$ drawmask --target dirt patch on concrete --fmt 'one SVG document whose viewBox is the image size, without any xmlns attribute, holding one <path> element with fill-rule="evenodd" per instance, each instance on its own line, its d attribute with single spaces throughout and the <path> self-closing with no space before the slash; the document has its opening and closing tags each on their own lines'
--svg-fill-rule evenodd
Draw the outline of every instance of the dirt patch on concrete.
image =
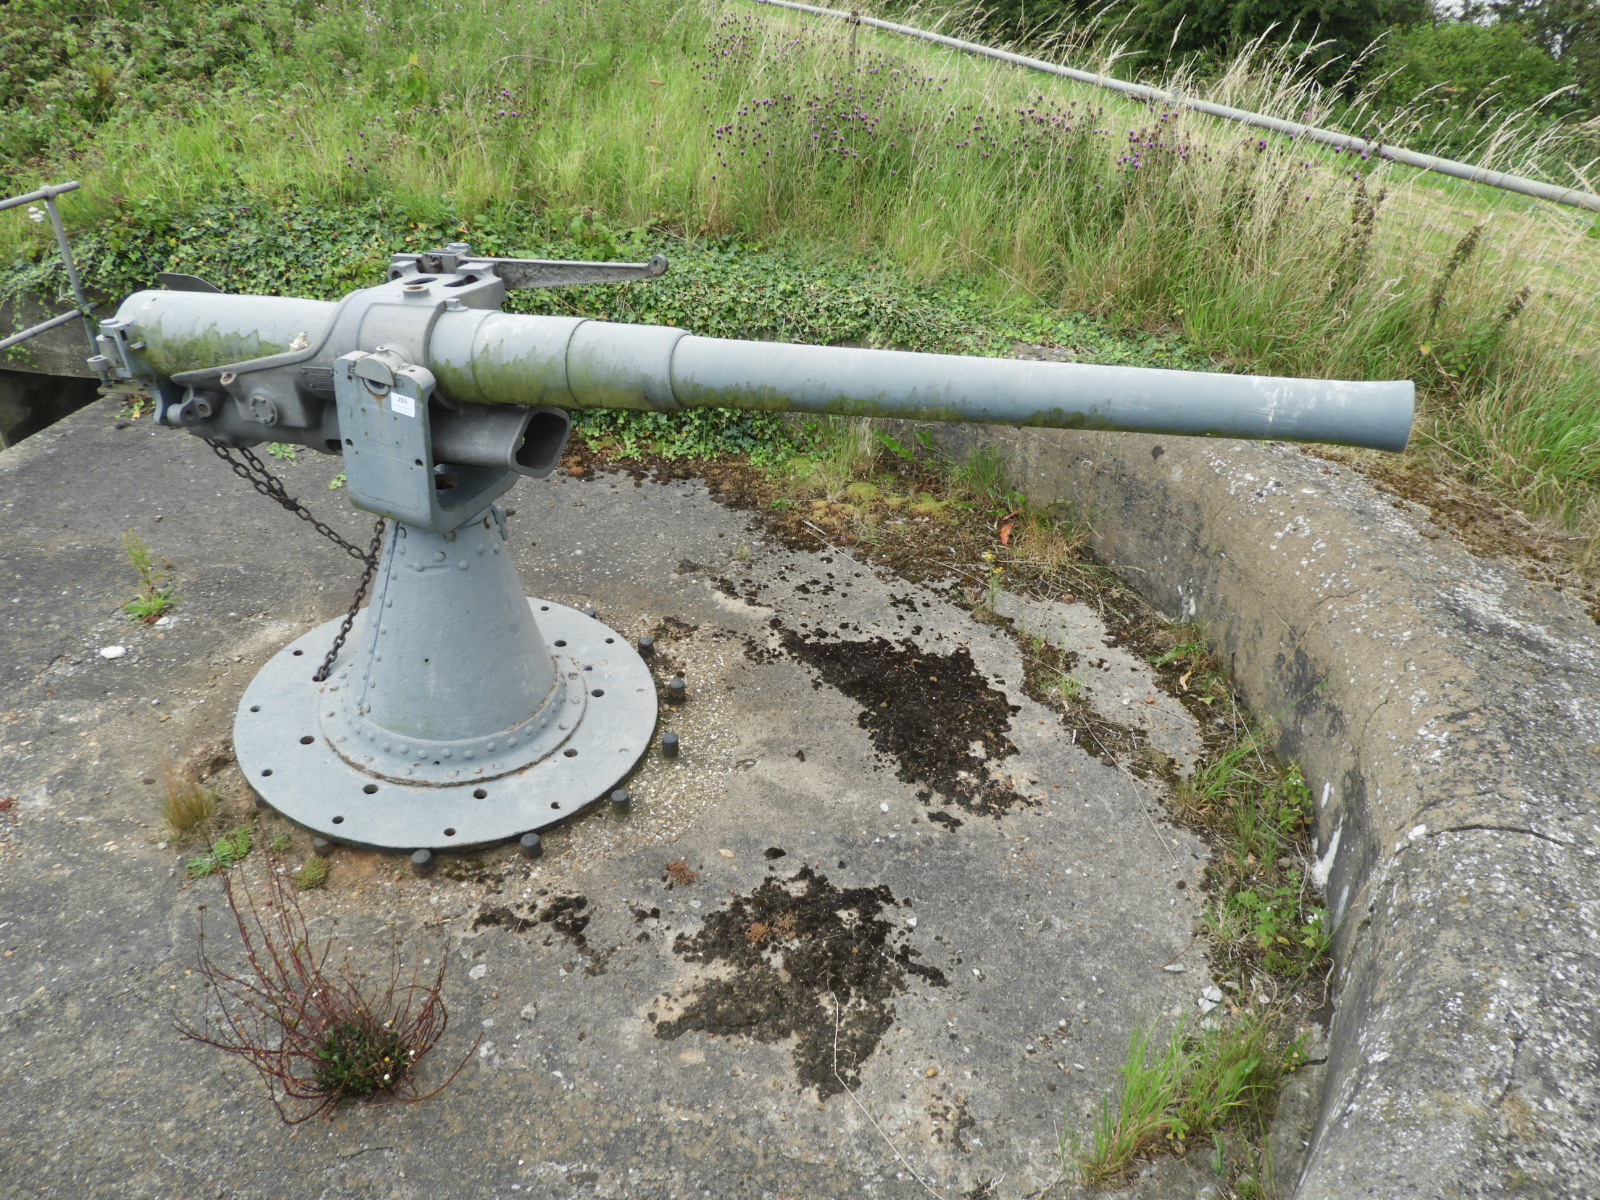
<svg viewBox="0 0 1600 1200">
<path fill-rule="evenodd" d="M 863 706 L 858 721 L 880 752 L 894 759 L 898 778 L 917 787 L 925 803 L 934 795 L 971 813 L 999 816 L 1015 806 L 1034 803 L 994 776 L 989 764 L 1016 749 L 1009 736 L 1011 716 L 1019 710 L 979 674 L 968 651 L 960 646 L 943 656 L 923 650 L 909 640 L 893 643 L 881 637 L 860 642 L 802 637 L 789 629 L 779 632 L 784 651 L 819 672 L 815 686 L 831 685 Z M 917 704 L 905 703 L 908 696 L 917 696 Z"/>
<path fill-rule="evenodd" d="M 921 963 L 906 928 L 885 913 L 901 905 L 886 886 L 839 888 L 808 866 L 786 880 L 768 878 L 748 894 L 735 896 L 726 908 L 707 916 L 699 933 L 679 935 L 673 951 L 686 961 L 716 967 L 718 975 L 702 978 L 685 998 L 664 998 L 661 1006 L 678 1013 L 667 1020 L 651 1012 L 657 1038 L 674 1040 L 690 1032 L 744 1036 L 768 1043 L 794 1037 L 793 1060 L 800 1085 L 815 1088 L 822 1098 L 860 1086 L 859 1070 L 894 1021 L 893 997 L 907 990 L 912 975 L 937 988 L 949 985 L 941 970 Z"/>
<path fill-rule="evenodd" d="M 592 914 L 584 911 L 589 905 L 588 899 L 580 894 L 554 896 L 540 911 L 536 906 L 528 906 L 526 916 L 518 915 L 511 907 L 503 906 L 484 907 L 473 919 L 470 928 L 474 931 L 493 926 L 505 927 L 516 934 L 546 926 L 553 931 L 545 940 L 546 946 L 553 942 L 555 934 L 559 934 L 571 942 L 577 950 L 586 951 L 589 945 L 584 932 L 590 922 Z"/>
</svg>

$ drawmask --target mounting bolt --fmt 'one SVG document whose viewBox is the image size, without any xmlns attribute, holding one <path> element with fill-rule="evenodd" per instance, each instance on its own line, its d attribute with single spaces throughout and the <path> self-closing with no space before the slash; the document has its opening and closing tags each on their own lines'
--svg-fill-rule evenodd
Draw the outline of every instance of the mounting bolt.
<svg viewBox="0 0 1600 1200">
<path fill-rule="evenodd" d="M 315 836 L 312 840 L 312 852 L 314 856 L 325 858 L 329 856 L 335 844 L 331 841 L 325 838 Z"/>
<path fill-rule="evenodd" d="M 527 859 L 536 859 L 542 856 L 542 841 L 540 835 L 534 831 L 522 836 L 519 842 L 520 851 Z"/>
<path fill-rule="evenodd" d="M 584 615 L 590 618 L 597 618 L 597 611 L 593 605 L 586 605 L 582 611 Z"/>
<path fill-rule="evenodd" d="M 686 684 L 684 679 L 680 677 L 674 677 L 667 683 L 667 698 L 669 702 L 676 703 L 682 702 L 686 695 Z"/>
<path fill-rule="evenodd" d="M 663 757 L 673 759 L 678 758 L 680 746 L 679 737 L 676 733 L 668 732 L 662 736 L 660 745 Z"/>
<path fill-rule="evenodd" d="M 411 856 L 410 862 L 413 874 L 419 877 L 425 877 L 432 874 L 436 865 L 435 855 L 430 849 L 418 849 Z"/>
<path fill-rule="evenodd" d="M 638 651 L 641 657 L 648 659 L 654 656 L 655 650 L 655 640 L 651 637 L 645 636 L 638 639 Z"/>
<path fill-rule="evenodd" d="M 618 788 L 611 793 L 610 799 L 614 812 L 619 815 L 627 814 L 631 807 L 631 795 L 627 788 Z"/>
</svg>

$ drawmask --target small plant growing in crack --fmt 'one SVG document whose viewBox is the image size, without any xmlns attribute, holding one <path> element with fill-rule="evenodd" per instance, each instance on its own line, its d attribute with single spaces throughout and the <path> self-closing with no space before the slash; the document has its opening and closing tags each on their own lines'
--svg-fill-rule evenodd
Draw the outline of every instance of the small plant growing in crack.
<svg viewBox="0 0 1600 1200">
<path fill-rule="evenodd" d="M 189 860 L 186 866 L 186 875 L 190 878 L 200 878 L 214 874 L 225 873 L 247 857 L 253 848 L 253 835 L 249 826 L 241 826 L 217 839 L 207 852 Z"/>
<path fill-rule="evenodd" d="M 157 566 L 150 549 L 132 529 L 125 531 L 123 540 L 126 554 L 139 577 L 139 587 L 134 597 L 122 606 L 122 611 L 134 620 L 149 624 L 170 612 L 180 599 L 166 570 Z"/>
<path fill-rule="evenodd" d="M 293 881 L 296 888 L 302 891 L 312 890 L 324 886 L 329 875 L 329 859 L 321 856 L 313 856 L 293 874 Z"/>
<path fill-rule="evenodd" d="M 1083 677 L 1077 673 L 1065 671 L 1058 671 L 1055 688 L 1058 694 L 1063 701 L 1070 703 L 1083 698 L 1085 687 L 1085 683 Z"/>
<path fill-rule="evenodd" d="M 165 788 L 161 802 L 161 815 L 173 834 L 181 838 L 191 835 L 197 836 L 210 825 L 217 812 L 219 799 L 216 789 L 196 779 L 191 770 L 169 763 L 163 767 Z"/>
<path fill-rule="evenodd" d="M 1190 1142 L 1211 1140 L 1215 1156 L 1225 1164 L 1227 1142 L 1258 1143 L 1270 1121 L 1281 1081 L 1304 1062 L 1304 1038 L 1285 1039 L 1272 1013 L 1256 1012 L 1207 1028 L 1190 1029 L 1175 1025 L 1164 1042 L 1156 1040 L 1150 1025 L 1134 1027 L 1115 1109 L 1106 1096 L 1087 1143 L 1069 1135 L 1063 1142 L 1063 1163 L 1091 1187 L 1103 1188 L 1125 1178 L 1136 1161 L 1164 1148 L 1182 1155 Z"/>
<path fill-rule="evenodd" d="M 222 892 L 238 937 L 238 951 L 227 962 L 208 947 L 203 920 L 199 934 L 199 973 L 204 979 L 206 1008 L 199 1020 L 175 1022 L 182 1036 L 243 1059 L 258 1074 L 283 1122 L 296 1124 L 351 1102 L 412 1104 L 436 1095 L 451 1083 L 478 1046 L 476 1038 L 445 1080 L 425 1092 L 418 1084 L 417 1067 L 448 1029 L 448 1014 L 442 995 L 448 945 L 440 950 L 436 973 L 403 978 L 395 939 L 386 975 L 374 983 L 347 962 L 331 966 L 332 937 L 315 947 L 290 883 L 270 869 L 254 890 L 232 875 L 222 880 Z"/>
</svg>

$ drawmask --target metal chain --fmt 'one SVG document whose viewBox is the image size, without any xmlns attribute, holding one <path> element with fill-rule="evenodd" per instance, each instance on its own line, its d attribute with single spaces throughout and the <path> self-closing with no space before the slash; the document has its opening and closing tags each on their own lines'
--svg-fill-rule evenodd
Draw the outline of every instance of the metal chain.
<svg viewBox="0 0 1600 1200">
<path fill-rule="evenodd" d="M 364 550 L 347 540 L 314 516 L 296 499 L 289 496 L 282 483 L 252 451 L 245 447 L 232 448 L 207 437 L 206 442 L 217 456 L 227 463 L 232 471 L 262 495 L 274 501 L 309 524 L 326 538 L 365 565 L 355 594 L 329 651 L 312 680 L 320 683 L 326 680 L 351 628 L 369 588 L 379 559 L 387 523 L 383 517 L 377 520 L 369 547 Z"/>
<path fill-rule="evenodd" d="M 350 542 L 315 517 L 297 500 L 288 495 L 282 483 L 249 448 L 231 448 L 207 437 L 206 442 L 217 456 L 227 463 L 232 471 L 264 496 L 271 499 L 310 524 L 321 534 L 359 561 L 367 562 L 375 556 Z M 234 458 L 236 452 L 244 461 Z"/>
<path fill-rule="evenodd" d="M 366 556 L 366 565 L 354 596 L 328 653 L 313 678 L 314 682 L 322 683 L 326 680 L 351 628 L 374 575 L 386 530 L 386 520 L 379 518 L 375 526 L 370 548 Z"/>
</svg>

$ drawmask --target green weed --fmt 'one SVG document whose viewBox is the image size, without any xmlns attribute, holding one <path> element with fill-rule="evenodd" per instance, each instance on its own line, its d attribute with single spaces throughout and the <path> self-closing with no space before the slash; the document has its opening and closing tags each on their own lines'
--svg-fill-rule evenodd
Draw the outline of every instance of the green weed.
<svg viewBox="0 0 1600 1200">
<path fill-rule="evenodd" d="M 1206 917 L 1220 960 L 1244 975 L 1260 969 L 1290 981 L 1302 979 L 1324 961 L 1333 934 L 1328 915 L 1303 875 L 1300 856 L 1313 816 L 1311 796 L 1298 767 L 1281 765 L 1268 754 L 1266 735 L 1242 726 L 1239 737 L 1210 754 L 1189 779 L 1178 782 L 1173 800 L 1179 813 L 1205 830 L 1213 840 L 1212 891 Z"/>
<path fill-rule="evenodd" d="M 165 569 L 157 566 L 149 548 L 132 529 L 125 531 L 123 539 L 126 553 L 139 578 L 139 587 L 134 597 L 122 606 L 122 611 L 134 619 L 149 624 L 167 614 L 180 599 Z"/>
<path fill-rule="evenodd" d="M 1325 968 L 1333 927 L 1304 873 L 1305 844 L 1313 813 L 1311 794 L 1297 766 L 1281 764 L 1271 753 L 1269 733 L 1250 724 L 1212 656 L 1200 627 L 1174 624 L 1165 630 L 1166 648 L 1147 657 L 1191 701 L 1228 716 L 1214 730 L 1205 756 L 1190 777 L 1175 782 L 1173 808 L 1212 844 L 1202 928 L 1210 935 L 1214 968 L 1236 1000 L 1217 1007 L 1199 1034 L 1176 1030 L 1166 1044 L 1152 1051 L 1147 1027 L 1132 1035 L 1120 1103 L 1105 1100 L 1086 1144 L 1069 1143 L 1066 1156 L 1088 1183 L 1104 1184 L 1125 1174 L 1135 1159 L 1168 1148 L 1180 1154 L 1197 1139 L 1211 1139 L 1213 1167 L 1238 1196 L 1266 1197 L 1271 1171 L 1258 1144 L 1273 1110 L 1280 1081 L 1302 1058 L 1300 1044 L 1285 1035 L 1301 1003 L 1296 991 Z"/>
<path fill-rule="evenodd" d="M 1005 466 L 997 450 L 988 446 L 980 446 L 962 462 L 951 464 L 949 471 L 952 490 L 984 509 L 990 516 L 996 518 L 1011 515 L 1022 510 L 1026 503 L 1025 496 L 1011 487 Z"/>
<path fill-rule="evenodd" d="M 872 476 L 885 445 L 875 433 L 869 420 L 861 418 L 823 417 L 806 421 L 803 430 L 808 444 L 805 452 L 794 457 L 787 466 L 787 476 L 797 497 L 821 497 L 832 501 L 843 497 L 849 485 Z"/>
<path fill-rule="evenodd" d="M 353 1017 L 335 1024 L 325 1032 L 316 1050 L 318 1060 L 312 1076 L 313 1085 L 322 1093 L 347 1099 L 364 1099 L 382 1091 L 397 1077 L 409 1073 L 416 1053 L 404 1035 L 383 1024 Z"/>
<path fill-rule="evenodd" d="M 1058 671 L 1055 689 L 1058 696 L 1065 702 L 1072 703 L 1082 698 L 1085 686 L 1082 676 L 1074 672 Z"/>
<path fill-rule="evenodd" d="M 148 394 L 138 392 L 134 393 L 124 393 L 116 415 L 120 420 L 133 421 L 139 420 L 154 410 L 154 401 Z"/>
<path fill-rule="evenodd" d="M 250 854 L 253 842 L 252 831 L 246 826 L 242 826 L 217 839 L 206 854 L 190 859 L 186 866 L 186 877 L 199 878 L 214 874 L 227 872 Z"/>
<path fill-rule="evenodd" d="M 1086 1145 L 1067 1140 L 1063 1146 L 1064 1165 L 1092 1186 L 1105 1185 L 1125 1176 L 1135 1161 L 1164 1148 L 1182 1153 L 1188 1142 L 1210 1139 L 1221 1150 L 1220 1130 L 1233 1128 L 1253 1139 L 1265 1133 L 1282 1079 L 1302 1060 L 1299 1041 L 1284 1041 L 1273 1014 L 1246 1014 L 1198 1031 L 1176 1026 L 1165 1041 L 1152 1049 L 1152 1028 L 1140 1025 L 1131 1034 L 1128 1056 L 1120 1071 L 1123 1081 L 1113 1109 L 1111 1097 L 1104 1098 Z"/>
<path fill-rule="evenodd" d="M 1175 643 L 1160 654 L 1150 657 L 1149 661 L 1156 667 L 1160 667 L 1182 662 L 1192 667 L 1213 665 L 1207 648 L 1195 626 L 1173 626 L 1169 632 Z"/>
<path fill-rule="evenodd" d="M 294 888 L 274 870 L 266 870 L 264 883 L 253 893 L 241 877 L 223 876 L 222 891 L 236 931 L 223 958 L 211 954 L 201 925 L 198 972 L 206 983 L 203 1012 L 196 1020 L 176 1023 L 182 1035 L 245 1060 L 258 1074 L 283 1121 L 297 1123 L 350 1102 L 414 1102 L 428 1098 L 447 1086 L 478 1046 L 475 1038 L 450 1075 L 429 1092 L 418 1089 L 414 1071 L 447 1029 L 448 1015 L 441 995 L 448 946 L 433 951 L 440 965 L 431 973 L 402 978 L 396 942 L 387 973 L 374 982 L 348 964 L 331 966 L 332 938 L 318 944 L 312 940 Z"/>
<path fill-rule="evenodd" d="M 1230 945 L 1246 944 L 1260 956 L 1262 969 L 1287 979 L 1299 979 L 1325 958 L 1331 942 L 1331 924 L 1326 910 L 1311 896 L 1299 871 L 1292 871 L 1282 884 L 1241 887 L 1215 900 L 1207 918 L 1219 942 Z"/>
<path fill-rule="evenodd" d="M 296 888 L 302 891 L 312 890 L 324 886 L 328 877 L 330 866 L 328 858 L 318 855 L 312 857 L 296 871 L 293 878 Z"/>
</svg>

